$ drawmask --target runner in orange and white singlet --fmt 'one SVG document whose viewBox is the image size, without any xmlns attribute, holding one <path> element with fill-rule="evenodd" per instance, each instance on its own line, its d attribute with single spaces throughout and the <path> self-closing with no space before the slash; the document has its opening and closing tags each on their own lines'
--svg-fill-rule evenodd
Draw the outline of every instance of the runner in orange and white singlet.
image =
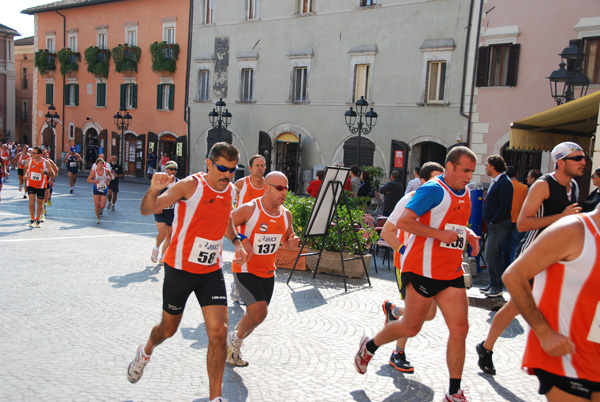
<svg viewBox="0 0 600 402">
<path fill-rule="evenodd" d="M 154 174 L 149 188 L 142 200 L 140 207 L 141 215 L 150 215 L 175 204 L 172 238 L 164 258 L 165 278 L 163 284 L 163 309 L 161 322 L 154 327 L 147 342 L 139 347 L 135 357 L 128 367 L 127 377 L 130 382 L 135 383 L 140 379 L 155 347 L 177 332 L 189 296 L 193 291 L 201 306 L 208 338 L 207 367 L 211 400 L 221 396 L 222 384 L 226 355 L 226 341 L 228 317 L 226 288 L 222 270 L 222 243 L 224 235 L 234 243 L 236 256 L 234 261 L 240 264 L 245 263 L 247 255 L 235 230 L 231 216 L 235 191 L 231 181 L 237 168 L 240 153 L 233 145 L 220 141 L 212 147 L 206 160 L 207 172 L 191 175 L 169 187 L 163 194 L 159 193 L 174 180 L 174 176 L 163 173 Z"/>
<path fill-rule="evenodd" d="M 238 324 L 235 331 L 228 332 L 227 340 L 227 362 L 232 365 L 247 366 L 249 362 L 243 361 L 240 350 L 244 339 L 266 318 L 270 301 L 273 293 L 274 283 L 276 253 L 280 245 L 289 248 L 296 248 L 300 240 L 293 231 L 291 214 L 283 205 L 288 189 L 288 180 L 283 173 L 276 171 L 268 174 L 265 179 L 265 194 L 261 197 L 244 204 L 235 209 L 232 214 L 233 222 L 239 229 L 243 244 L 249 256 L 247 262 L 243 264 L 234 263 L 232 267 L 236 286 L 240 295 L 247 307 L 246 312 Z"/>
<path fill-rule="evenodd" d="M 7 144 L 3 144 L 0 151 L 0 155 L 2 156 L 2 163 L 4 167 L 5 165 L 8 169 L 11 158 L 10 155 L 10 151 Z M 7 181 L 9 176 L 5 176 L 5 181 Z"/>
<path fill-rule="evenodd" d="M 530 326 L 522 366 L 530 374 L 536 375 L 540 383 L 539 393 L 545 395 L 548 401 L 576 401 L 585 400 L 600 401 L 600 291 L 600 205 L 593 212 L 563 217 L 545 229 L 511 265 L 502 278 L 518 310 Z M 533 290 L 528 281 L 534 277 Z"/>
<path fill-rule="evenodd" d="M 19 192 L 22 191 L 25 185 L 24 169 L 25 169 L 27 163 L 31 157 L 28 151 L 28 146 L 24 144 L 21 148 L 21 152 L 18 153 L 15 158 L 17 163 L 17 170 L 19 181 Z M 26 189 L 23 195 L 23 198 L 27 198 L 26 193 Z"/>
<path fill-rule="evenodd" d="M 236 205 L 239 206 L 263 195 L 265 191 L 265 183 L 264 174 L 266 170 L 266 161 L 264 157 L 260 155 L 253 155 L 249 161 L 249 175 L 240 179 L 235 182 L 235 186 L 238 192 L 236 201 Z"/>
<path fill-rule="evenodd" d="M 401 258 L 405 250 L 405 245 L 410 234 L 398 229 L 397 224 L 398 219 L 406 206 L 414 194 L 416 190 L 410 192 L 403 196 L 397 204 L 385 223 L 381 232 L 381 236 L 394 251 L 394 263 L 396 280 L 401 299 L 405 299 L 406 290 L 402 283 L 401 276 Z M 402 337 L 396 341 L 396 347 L 390 358 L 390 365 L 402 372 L 410 373 L 414 373 L 414 368 L 406 358 L 405 349 L 408 338 Z M 422 185 L 434 177 L 444 173 L 444 169 L 439 163 L 433 162 L 426 162 L 420 170 L 420 185 Z M 385 315 L 385 325 L 390 321 L 398 320 L 405 312 L 405 308 L 397 305 L 386 299 L 381 306 Z M 426 321 L 432 320 L 435 316 L 437 303 L 432 303 L 431 307 L 427 314 Z"/>
<path fill-rule="evenodd" d="M 397 224 L 398 228 L 411 234 L 402 261 L 402 284 L 406 288 L 405 315 L 397 321 L 388 322 L 382 330 L 371 339 L 365 336 L 361 339 L 359 349 L 354 359 L 355 368 L 361 375 L 366 372 L 369 361 L 380 346 L 403 337 L 414 337 L 421 329 L 431 305 L 436 302 L 443 314 L 449 330 L 447 349 L 447 361 L 450 377 L 449 393 L 444 396 L 446 402 L 465 401 L 461 383 L 465 354 L 465 344 L 468 331 L 468 305 L 462 267 L 462 254 L 467 242 L 473 247 L 473 256 L 479 253 L 479 238 L 467 226 L 471 207 L 467 185 L 471 180 L 477 161 L 476 155 L 469 149 L 459 145 L 450 150 L 446 157 L 444 175 L 433 179 L 418 188 L 400 216 Z"/>
<path fill-rule="evenodd" d="M 59 170 L 57 166 L 54 161 L 49 158 L 49 154 L 48 150 L 44 149 L 42 155 L 48 164 L 49 169 L 53 171 L 54 175 L 53 177 L 48 177 L 46 187 L 47 190 L 44 197 L 43 204 L 43 213 L 40 217 L 40 222 L 45 222 L 45 216 L 47 213 L 47 206 L 51 206 L 51 198 L 53 190 L 53 186 L 55 181 L 55 177 L 57 177 Z"/>
<path fill-rule="evenodd" d="M 29 201 L 29 210 L 31 219 L 29 227 L 40 227 L 40 218 L 43 212 L 43 203 L 47 187 L 47 181 L 48 177 L 54 177 L 55 173 L 51 167 L 49 162 L 42 157 L 43 149 L 38 146 L 33 148 L 32 153 L 32 158 L 28 161 L 24 171 L 24 176 L 26 179 L 26 184 Z"/>
</svg>

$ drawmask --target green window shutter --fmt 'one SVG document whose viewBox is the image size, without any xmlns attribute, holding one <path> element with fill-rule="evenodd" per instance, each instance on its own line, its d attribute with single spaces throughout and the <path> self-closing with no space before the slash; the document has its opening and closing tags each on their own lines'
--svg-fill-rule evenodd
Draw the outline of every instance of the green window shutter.
<svg viewBox="0 0 600 402">
<path fill-rule="evenodd" d="M 133 93 L 132 108 L 136 109 L 137 107 L 137 102 L 138 86 L 137 84 L 133 84 L 132 87 Z"/>
<path fill-rule="evenodd" d="M 75 93 L 75 98 L 74 102 L 75 106 L 78 106 L 79 102 L 79 84 L 74 84 L 75 88 L 74 95 Z"/>
<path fill-rule="evenodd" d="M 53 103 L 53 84 L 46 83 L 46 98 L 45 103 L 49 105 Z"/>
<path fill-rule="evenodd" d="M 158 84 L 157 87 L 157 110 L 161 110 L 162 108 L 163 97 L 162 92 L 162 84 Z"/>
<path fill-rule="evenodd" d="M 120 87 L 120 107 L 126 107 L 126 84 L 121 84 Z"/>
<path fill-rule="evenodd" d="M 106 84 L 104 83 L 100 83 L 99 85 L 98 83 L 98 87 L 97 91 L 98 91 L 100 96 L 98 104 L 98 106 L 106 107 Z"/>
<path fill-rule="evenodd" d="M 169 110 L 173 110 L 174 108 L 174 92 L 175 86 L 174 84 L 170 84 L 169 97 Z"/>
<path fill-rule="evenodd" d="M 69 105 L 70 104 L 70 100 L 69 85 L 65 85 L 64 88 L 64 103 L 65 105 Z"/>
</svg>

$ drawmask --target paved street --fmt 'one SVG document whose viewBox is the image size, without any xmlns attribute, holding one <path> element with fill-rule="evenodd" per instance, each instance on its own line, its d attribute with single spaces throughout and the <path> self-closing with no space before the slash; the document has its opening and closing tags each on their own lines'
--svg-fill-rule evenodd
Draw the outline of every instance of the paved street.
<svg viewBox="0 0 600 402">
<path fill-rule="evenodd" d="M 80 175 L 75 194 L 68 194 L 66 174 L 62 173 L 54 188 L 53 205 L 48 208 L 47 220 L 40 229 L 30 229 L 27 203 L 17 191 L 18 181 L 14 170 L 9 182 L 4 185 L 0 207 L 0 340 L 0 401 L 208 401 L 208 382 L 206 372 L 207 339 L 200 309 L 194 297 L 190 299 L 179 331 L 156 350 L 141 380 L 133 386 L 126 380 L 126 369 L 140 343 L 144 341 L 161 314 L 162 268 L 149 262 L 155 234 L 154 217 L 139 215 L 139 204 L 148 184 L 123 182 L 115 212 L 105 211 L 102 224 L 95 223 L 90 185 Z M 380 348 L 364 376 L 357 374 L 352 363 L 361 334 L 374 334 L 383 324 L 382 301 L 387 298 L 398 299 L 392 272 L 378 264 L 380 273 L 371 272 L 372 288 L 362 279 L 350 279 L 347 294 L 340 277 L 320 273 L 314 281 L 310 272 L 296 272 L 288 287 L 289 270 L 279 270 L 268 319 L 245 341 L 242 351 L 250 366 L 243 368 L 226 367 L 222 396 L 234 401 L 441 401 L 448 386 L 445 352 L 447 333 L 441 314 L 424 326 L 420 335 L 408 342 L 407 354 L 416 369 L 415 373 L 404 375 L 387 364 L 392 344 Z M 497 344 L 494 359 L 499 375 L 486 376 L 478 369 L 475 345 L 485 338 L 493 313 L 479 308 L 470 308 L 470 323 L 463 386 L 469 386 L 472 401 L 543 401 L 537 393 L 537 380 L 519 370 L 527 326 L 521 318 L 515 320 Z M 243 314 L 242 308 L 229 302 L 230 325 L 234 326 Z M 225 240 L 225 261 L 231 261 L 233 246 Z M 232 281 L 230 262 L 224 268 L 227 284 Z"/>
</svg>

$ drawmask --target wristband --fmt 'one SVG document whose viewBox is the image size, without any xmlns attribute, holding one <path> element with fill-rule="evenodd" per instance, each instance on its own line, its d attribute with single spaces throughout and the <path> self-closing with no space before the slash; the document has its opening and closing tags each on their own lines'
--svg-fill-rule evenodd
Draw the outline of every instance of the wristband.
<svg viewBox="0 0 600 402">
<path fill-rule="evenodd" d="M 397 250 L 398 253 L 400 254 L 404 254 L 406 247 L 403 243 Z"/>
<path fill-rule="evenodd" d="M 230 240 L 232 241 L 230 242 L 235 243 L 236 240 L 240 240 L 238 241 L 242 242 L 242 240 L 240 236 L 236 236 Z"/>
</svg>

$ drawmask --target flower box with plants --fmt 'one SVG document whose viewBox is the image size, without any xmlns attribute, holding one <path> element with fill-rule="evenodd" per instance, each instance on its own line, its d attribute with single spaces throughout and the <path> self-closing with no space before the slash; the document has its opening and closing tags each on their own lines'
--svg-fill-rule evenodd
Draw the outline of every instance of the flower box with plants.
<svg viewBox="0 0 600 402">
<path fill-rule="evenodd" d="M 319 272 L 328 272 L 338 274 L 342 274 L 340 252 L 342 252 L 345 259 L 359 256 L 359 246 L 362 250 L 367 268 L 369 270 L 371 255 L 367 253 L 370 245 L 377 241 L 378 235 L 375 229 L 363 227 L 364 213 L 357 205 L 356 199 L 343 195 L 347 198 L 348 210 L 341 199 L 337 206 L 337 211 L 339 218 L 340 231 L 337 230 L 335 215 L 332 221 L 332 225 L 324 239 L 323 251 L 319 265 Z M 289 193 L 284 205 L 292 213 L 294 228 L 299 237 L 304 241 L 304 235 L 315 201 L 313 197 L 302 197 Z M 364 268 L 360 259 L 343 262 L 347 277 L 364 277 Z M 323 240 L 322 236 L 311 236 L 306 239 L 306 244 L 303 252 L 316 251 L 320 250 Z M 315 268 L 319 256 L 307 256 L 307 264 L 310 269 Z M 359 241 L 357 246 L 354 234 Z M 351 226 L 353 221 L 355 227 Z"/>
<path fill-rule="evenodd" d="M 115 71 L 121 73 L 138 73 L 138 64 L 141 54 L 141 49 L 136 46 L 131 46 L 126 43 L 122 45 L 120 44 L 116 47 L 112 49 L 112 54 L 113 60 L 115 64 Z"/>
<path fill-rule="evenodd" d="M 60 63 L 60 71 L 62 75 L 66 75 L 66 74 L 78 71 L 78 62 L 81 61 L 81 56 L 79 52 L 74 52 L 68 48 L 64 48 L 59 50 L 57 54 L 58 59 Z"/>
<path fill-rule="evenodd" d="M 176 63 L 178 59 L 180 48 L 178 44 L 168 44 L 164 41 L 162 42 L 154 42 L 150 47 L 150 51 L 152 59 L 152 70 L 156 72 L 165 72 L 174 73 L 176 70 Z"/>
<path fill-rule="evenodd" d="M 45 75 L 51 71 L 55 71 L 56 68 L 55 61 L 57 55 L 48 51 L 49 50 L 46 49 L 35 52 L 34 59 L 34 64 L 36 68 L 37 68 L 41 75 Z"/>
<path fill-rule="evenodd" d="M 94 75 L 99 77 L 108 78 L 109 66 L 111 54 L 111 51 L 107 49 L 102 49 L 96 46 L 91 46 L 85 50 L 84 55 L 85 60 L 88 66 L 87 68 L 88 72 L 90 72 Z"/>
</svg>

